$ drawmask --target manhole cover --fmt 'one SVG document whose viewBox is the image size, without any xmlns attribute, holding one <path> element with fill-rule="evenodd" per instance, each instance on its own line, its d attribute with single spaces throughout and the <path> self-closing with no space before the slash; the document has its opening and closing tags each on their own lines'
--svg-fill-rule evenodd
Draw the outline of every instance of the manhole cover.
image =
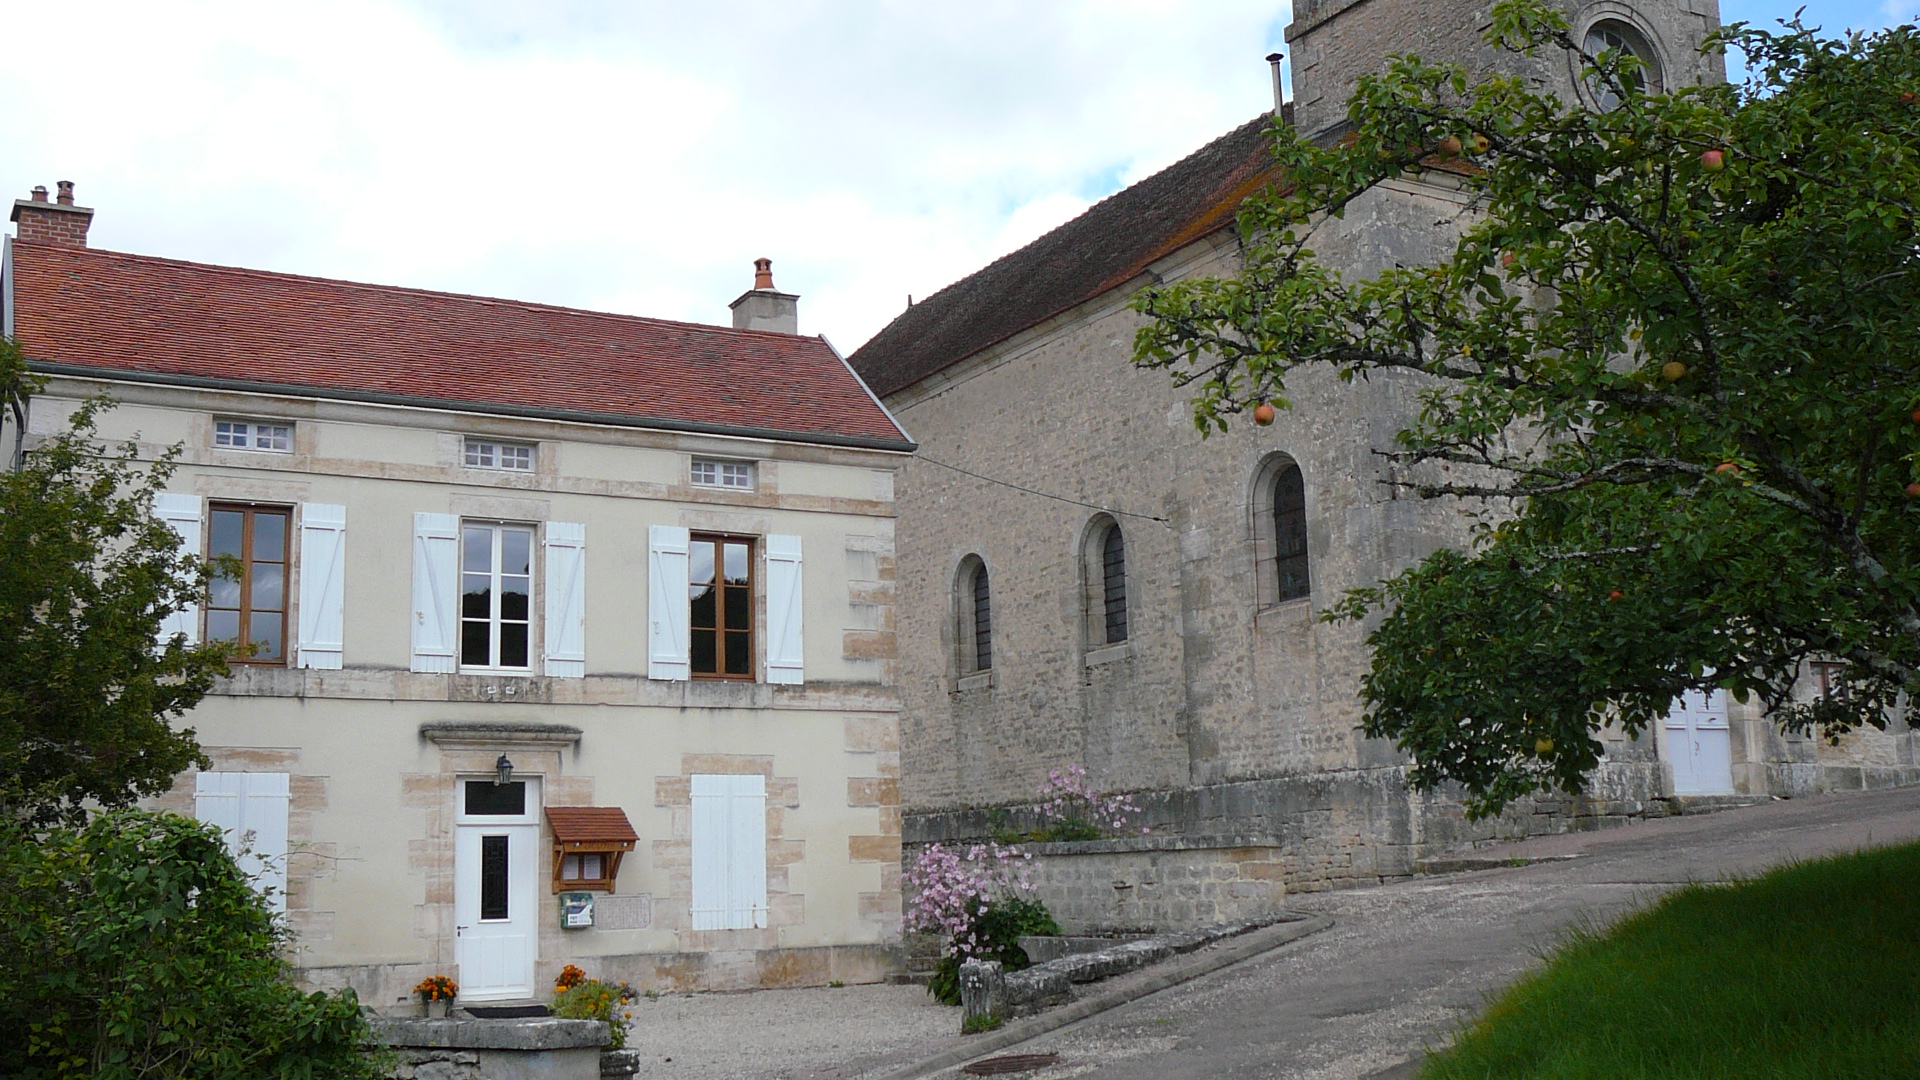
<svg viewBox="0 0 1920 1080">
<path fill-rule="evenodd" d="M 964 1066 L 960 1071 L 972 1075 L 989 1075 L 1015 1073 L 1035 1070 L 1055 1064 L 1059 1061 L 1059 1055 L 1055 1053 L 1011 1055 L 980 1060 Z"/>
</svg>

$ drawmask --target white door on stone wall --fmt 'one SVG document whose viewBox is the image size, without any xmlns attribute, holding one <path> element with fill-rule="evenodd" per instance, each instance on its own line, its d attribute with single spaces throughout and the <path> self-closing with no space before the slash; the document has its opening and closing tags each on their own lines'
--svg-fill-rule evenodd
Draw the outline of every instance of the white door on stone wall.
<svg viewBox="0 0 1920 1080">
<path fill-rule="evenodd" d="M 502 786 L 489 779 L 462 779 L 457 796 L 455 870 L 456 957 L 461 998 L 470 1002 L 534 997 L 534 966 L 537 954 L 539 845 L 539 780 L 517 780 Z"/>
<path fill-rule="evenodd" d="M 1718 795 L 1734 793 L 1731 774 L 1730 732 L 1725 690 L 1716 689 L 1709 694 L 1691 691 L 1676 699 L 1664 722 L 1666 751 L 1673 772 L 1673 795 Z"/>
</svg>

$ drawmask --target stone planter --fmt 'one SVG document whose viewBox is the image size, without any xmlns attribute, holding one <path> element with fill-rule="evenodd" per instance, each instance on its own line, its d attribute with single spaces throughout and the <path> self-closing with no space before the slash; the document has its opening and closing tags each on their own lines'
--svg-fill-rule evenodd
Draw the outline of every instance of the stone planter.
<svg viewBox="0 0 1920 1080">
<path fill-rule="evenodd" d="M 526 1080 L 598 1080 L 602 1075 L 602 1049 L 612 1041 L 609 1025 L 602 1021 L 546 1018 L 500 1019 L 425 1019 L 376 1017 L 369 1019 L 379 1040 L 394 1049 L 398 1062 L 395 1080 Z"/>
<path fill-rule="evenodd" d="M 422 1003 L 423 1016 L 428 1019 L 445 1019 L 448 1015 L 451 1005 L 451 1000 L 442 998 L 424 999 Z"/>
</svg>

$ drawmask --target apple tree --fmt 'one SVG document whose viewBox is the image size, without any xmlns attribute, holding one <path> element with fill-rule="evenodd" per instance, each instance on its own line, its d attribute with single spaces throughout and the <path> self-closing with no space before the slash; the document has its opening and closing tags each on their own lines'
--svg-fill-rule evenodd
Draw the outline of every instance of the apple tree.
<svg viewBox="0 0 1920 1080">
<path fill-rule="evenodd" d="M 1560 14 L 1536 0 L 1497 4 L 1489 40 L 1512 51 L 1568 50 L 1616 107 L 1603 111 L 1541 93 L 1514 76 L 1471 77 L 1460 67 L 1404 56 L 1361 84 L 1350 105 L 1351 134 L 1327 148 L 1278 127 L 1275 149 L 1288 181 L 1243 207 L 1246 265 L 1237 277 L 1170 283 L 1141 293 L 1136 361 L 1193 388 L 1195 422 L 1207 432 L 1266 402 L 1285 408 L 1289 375 L 1318 365 L 1350 380 L 1386 369 L 1410 369 L 1424 385 L 1421 411 L 1388 450 L 1401 484 L 1423 498 L 1469 500 L 1482 509 L 1476 540 L 1345 597 L 1325 617 L 1369 620 L 1373 662 L 1361 685 L 1367 735 L 1394 739 L 1411 758 L 1415 785 L 1461 784 L 1476 815 L 1539 790 L 1577 791 L 1599 760 L 1603 725 L 1640 732 L 1688 688 L 1759 696 L 1783 728 L 1834 736 L 1862 725 L 1883 726 L 1920 687 L 1920 34 L 1911 26 L 1835 40 L 1791 22 L 1775 33 L 1735 24 L 1708 42 L 1746 55 L 1746 81 L 1641 94 L 1631 53 L 1584 54 Z M 1349 280 L 1312 251 L 1316 229 L 1389 179 L 1440 167 L 1458 176 L 1475 200 L 1473 221 L 1444 263 Z M 1829 692 L 1809 702 L 1793 691 L 1808 662 L 1834 664 Z"/>
<path fill-rule="evenodd" d="M 94 418 L 106 402 L 96 400 L 77 409 L 67 430 L 37 443 L 11 470 L 0 471 L 0 664 L 0 817 L 37 824 L 82 820 L 86 806 L 116 808 L 167 790 L 176 774 L 203 759 L 192 731 L 174 724 L 227 672 L 223 645 L 190 645 L 180 634 L 163 641 L 165 618 L 203 599 L 209 568 L 152 510 L 153 498 L 172 471 L 171 456 L 143 467 L 133 446 L 104 447 L 93 436 Z M 0 338 L 0 405 L 18 420 L 24 400 L 38 388 L 17 346 Z"/>
</svg>

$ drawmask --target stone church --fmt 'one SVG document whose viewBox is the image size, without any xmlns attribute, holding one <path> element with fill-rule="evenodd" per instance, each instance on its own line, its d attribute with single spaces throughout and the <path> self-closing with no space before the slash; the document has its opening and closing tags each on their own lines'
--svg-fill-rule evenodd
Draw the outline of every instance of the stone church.
<svg viewBox="0 0 1920 1080">
<path fill-rule="evenodd" d="M 1418 859 L 1469 842 L 1669 812 L 1677 796 L 1746 798 L 1908 782 L 1920 776 L 1909 731 L 1867 732 L 1836 748 L 1781 734 L 1761 715 L 1720 699 L 1678 702 L 1671 718 L 1634 741 L 1616 739 L 1585 797 L 1519 804 L 1497 821 L 1467 823 L 1454 796 L 1412 792 L 1396 747 L 1361 736 L 1357 682 L 1369 663 L 1362 626 L 1316 618 L 1347 589 L 1374 584 L 1441 546 L 1465 543 L 1470 506 L 1412 498 L 1387 485 L 1381 450 L 1415 414 L 1418 377 L 1385 373 L 1349 386 L 1319 370 L 1289 380 L 1294 407 L 1266 429 L 1243 423 L 1203 441 L 1182 390 L 1129 362 L 1140 317 L 1126 307 L 1138 289 L 1194 275 L 1233 275 L 1241 260 L 1235 208 L 1276 176 L 1268 150 L 1273 114 L 1264 113 L 1072 221 L 909 308 L 850 359 L 921 448 L 899 484 L 897 636 L 901 668 L 904 838 L 908 844 L 985 835 L 995 823 L 1019 822 L 1048 770 L 1079 762 L 1107 789 L 1134 792 L 1154 835 L 1176 845 L 1257 843 L 1277 852 L 1289 889 L 1314 889 L 1408 875 Z M 1399 51 L 1522 73 L 1563 97 L 1605 108 L 1560 54 L 1521 58 L 1485 46 L 1489 0 L 1301 0 L 1285 36 L 1295 60 L 1292 100 L 1277 115 L 1316 139 L 1338 139 L 1357 79 Z M 1431 176 L 1389 184 L 1317 237 L 1314 248 L 1350 277 L 1444 258 L 1468 209 L 1459 184 Z M 1580 40 L 1638 54 L 1655 89 L 1724 79 L 1721 62 L 1698 47 L 1719 24 L 1717 0 L 1580 0 L 1566 11 Z"/>
</svg>

